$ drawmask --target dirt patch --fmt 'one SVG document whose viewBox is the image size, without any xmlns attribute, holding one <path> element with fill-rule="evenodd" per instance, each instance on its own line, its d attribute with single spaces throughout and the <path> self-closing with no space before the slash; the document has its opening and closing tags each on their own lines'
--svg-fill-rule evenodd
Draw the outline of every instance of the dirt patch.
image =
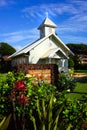
<svg viewBox="0 0 87 130">
<path fill-rule="evenodd" d="M 82 77 L 86 77 L 87 75 L 87 74 L 75 74 L 72 76 L 78 78 Z"/>
<path fill-rule="evenodd" d="M 87 74 L 77 74 L 73 76 L 76 80 L 83 83 L 87 83 Z"/>
<path fill-rule="evenodd" d="M 79 74 L 78 78 L 79 77 L 86 77 L 87 75 L 87 74 Z"/>
</svg>

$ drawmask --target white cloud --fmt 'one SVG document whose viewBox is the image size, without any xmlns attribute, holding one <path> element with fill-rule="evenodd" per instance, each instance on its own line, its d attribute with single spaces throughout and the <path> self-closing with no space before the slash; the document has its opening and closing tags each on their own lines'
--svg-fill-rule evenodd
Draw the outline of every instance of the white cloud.
<svg viewBox="0 0 87 130">
<path fill-rule="evenodd" d="M 33 18 L 37 18 L 38 15 L 38 18 L 44 16 L 44 12 L 48 12 L 49 15 L 53 17 L 55 16 L 64 15 L 68 15 L 69 18 L 71 18 L 79 16 L 80 17 L 77 17 L 81 19 L 83 15 L 84 18 L 86 18 L 87 14 L 87 6 L 86 8 L 87 4 L 87 1 L 81 0 L 72 0 L 70 1 L 69 1 L 65 3 L 59 2 L 61 3 L 54 3 L 56 4 L 52 3 L 48 5 L 46 4 L 45 4 L 34 6 L 28 7 L 23 9 L 22 12 L 24 13 L 25 17 L 28 16 L 26 17 L 31 16 Z"/>
<path fill-rule="evenodd" d="M 14 44 L 13 45 L 17 50 L 21 48 L 23 46 L 28 42 L 29 44 L 29 42 L 33 42 L 35 40 L 39 38 L 39 34 L 36 28 L 31 29 L 33 30 L 27 30 L 15 32 L 8 33 L 0 34 L 0 38 L 1 36 L 3 40 L 4 38 L 4 42 L 6 42 L 10 44 Z M 20 44 L 21 42 L 21 46 Z"/>
<path fill-rule="evenodd" d="M 0 7 L 2 7 L 10 5 L 15 4 L 15 1 L 13 0 L 0 0 Z"/>
<path fill-rule="evenodd" d="M 86 4 L 87 6 L 87 1 L 81 0 L 69 0 L 71 1 L 66 0 L 68 1 L 65 3 L 52 3 L 48 5 L 47 4 L 36 6 L 34 6 L 28 7 L 22 10 L 22 11 L 24 14 L 26 18 L 26 15 L 30 17 L 28 18 L 32 17 L 33 20 L 37 19 L 37 21 L 40 17 L 40 19 L 44 17 L 46 11 L 47 13 L 48 11 L 48 15 L 53 18 L 55 18 L 56 22 L 55 23 L 59 25 L 59 27 L 57 31 L 57 32 L 60 31 L 60 34 L 65 34 L 65 32 L 68 36 L 68 32 L 72 34 L 80 32 L 82 32 L 86 33 L 87 27 L 87 11 Z M 61 20 L 61 23 L 58 23 L 58 17 L 62 18 L 63 17 L 64 17 L 64 21 Z"/>
<path fill-rule="evenodd" d="M 7 4 L 8 3 L 4 0 L 0 0 L 0 6 L 6 6 Z"/>
<path fill-rule="evenodd" d="M 23 48 L 22 47 L 21 45 L 14 45 L 14 47 L 16 50 L 17 51 Z"/>
<path fill-rule="evenodd" d="M 44 12 L 48 12 L 50 14 L 48 15 L 54 16 L 59 14 L 60 15 L 64 13 L 67 13 L 74 14 L 78 13 L 78 9 L 73 6 L 73 4 L 68 4 L 64 3 L 66 4 L 62 3 L 60 3 L 52 4 L 52 3 L 48 5 L 46 4 L 37 6 L 33 6 L 29 7 L 23 9 L 22 12 L 33 17 L 36 17 L 39 13 L 43 15 Z"/>
<path fill-rule="evenodd" d="M 77 36 L 75 35 L 78 31 L 78 33 L 83 32 L 86 34 L 87 26 L 87 1 L 81 0 L 67 0 L 67 2 L 65 3 L 55 3 L 43 4 L 35 6 L 28 7 L 23 9 L 22 12 L 24 18 L 29 18 L 27 19 L 39 22 L 38 21 L 40 18 L 40 23 L 43 18 L 45 14 L 45 12 L 48 12 L 48 15 L 53 18 L 55 18 L 56 22 L 59 26 L 58 30 L 57 31 L 61 37 L 61 39 L 65 39 L 63 41 L 69 42 L 69 41 L 73 42 L 74 41 L 87 41 L 87 38 L 80 36 L 81 35 Z M 23 46 L 28 42 L 36 40 L 39 36 L 39 33 L 36 28 L 31 28 L 31 30 L 21 30 L 17 32 L 15 32 L 0 34 L 0 35 L 4 40 L 5 41 L 13 45 L 17 50 L 21 48 Z M 13 0 L 0 0 L 0 6 L 5 6 L 11 4 L 12 4 Z M 63 15 L 64 19 L 59 23 L 58 18 L 59 16 L 61 19 Z M 21 42 L 21 46 L 19 45 Z"/>
</svg>

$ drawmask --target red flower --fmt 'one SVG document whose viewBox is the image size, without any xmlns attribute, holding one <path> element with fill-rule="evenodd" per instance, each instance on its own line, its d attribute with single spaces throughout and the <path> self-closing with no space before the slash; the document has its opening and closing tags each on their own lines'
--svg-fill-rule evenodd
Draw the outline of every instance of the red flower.
<svg viewBox="0 0 87 130">
<path fill-rule="evenodd" d="M 24 85 L 24 80 L 20 81 L 19 81 L 15 83 L 14 88 L 20 91 L 24 91 L 26 88 L 25 83 Z"/>
<path fill-rule="evenodd" d="M 16 92 L 14 91 L 12 92 L 11 93 L 12 96 L 16 96 Z"/>
<path fill-rule="evenodd" d="M 40 74 L 39 79 L 42 79 L 42 75 L 41 76 Z"/>
<path fill-rule="evenodd" d="M 19 100 L 21 104 L 23 104 L 30 100 L 30 99 L 25 96 L 24 93 L 22 93 L 20 99 Z"/>
</svg>

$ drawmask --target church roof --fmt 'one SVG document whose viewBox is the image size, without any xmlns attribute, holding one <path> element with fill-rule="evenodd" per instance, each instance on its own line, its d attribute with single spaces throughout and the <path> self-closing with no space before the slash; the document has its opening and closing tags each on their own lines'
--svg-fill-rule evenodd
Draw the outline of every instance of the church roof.
<svg viewBox="0 0 87 130">
<path fill-rule="evenodd" d="M 44 21 L 42 23 L 38 28 L 39 29 L 44 26 L 49 26 L 55 28 L 57 28 L 57 25 L 53 22 L 47 17 L 46 17 Z"/>
<path fill-rule="evenodd" d="M 68 56 L 60 49 L 62 48 L 54 48 L 49 50 L 39 58 L 42 58 L 40 59 L 49 58 L 47 57 L 51 58 L 55 58 L 60 59 L 61 57 L 56 53 L 60 51 L 60 53 L 61 51 L 63 55 L 68 58 Z"/>
<path fill-rule="evenodd" d="M 16 52 L 10 56 L 8 57 L 10 58 L 23 54 L 25 54 L 31 50 L 42 42 L 48 38 L 52 36 L 52 37 L 56 38 L 56 39 L 59 43 L 60 45 L 65 47 L 65 48 L 70 54 L 74 55 L 72 51 L 60 40 L 60 38 L 53 33 L 51 34 L 50 34 L 47 36 L 41 39 L 39 39 L 36 41 L 32 43 L 27 45 L 20 50 Z"/>
</svg>

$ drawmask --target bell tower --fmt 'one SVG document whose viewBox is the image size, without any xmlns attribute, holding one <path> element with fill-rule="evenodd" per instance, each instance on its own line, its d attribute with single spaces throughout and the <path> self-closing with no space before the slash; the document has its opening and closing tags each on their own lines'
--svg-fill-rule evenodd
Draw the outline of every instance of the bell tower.
<svg viewBox="0 0 87 130">
<path fill-rule="evenodd" d="M 46 17 L 42 23 L 38 28 L 40 31 L 40 38 L 41 38 L 45 37 L 51 33 L 55 33 L 55 28 L 57 28 L 57 25 L 51 21 L 48 17 L 48 13 L 46 16 Z"/>
</svg>

